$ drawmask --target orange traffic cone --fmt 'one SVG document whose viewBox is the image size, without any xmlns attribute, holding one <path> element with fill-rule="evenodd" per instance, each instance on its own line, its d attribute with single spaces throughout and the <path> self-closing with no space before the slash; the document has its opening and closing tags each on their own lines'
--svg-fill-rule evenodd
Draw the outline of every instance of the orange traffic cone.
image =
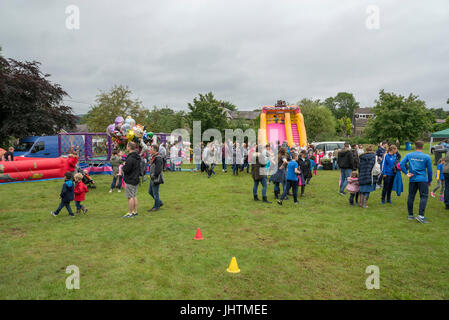
<svg viewBox="0 0 449 320">
<path fill-rule="evenodd" d="M 235 257 L 233 257 L 228 268 L 227 267 L 227 272 L 234 273 L 239 273 L 240 271 L 240 269 L 239 268 Z"/>
<path fill-rule="evenodd" d="M 201 232 L 200 228 L 198 228 L 196 234 L 194 238 L 194 240 L 202 240 L 204 239 Z"/>
</svg>

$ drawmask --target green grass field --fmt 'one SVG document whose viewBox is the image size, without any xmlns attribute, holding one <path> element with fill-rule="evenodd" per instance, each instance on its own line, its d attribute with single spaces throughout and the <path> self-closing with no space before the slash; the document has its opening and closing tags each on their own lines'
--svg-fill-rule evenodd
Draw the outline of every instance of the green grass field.
<svg viewBox="0 0 449 320">
<path fill-rule="evenodd" d="M 64 208 L 58 217 L 51 216 L 50 211 L 56 209 L 62 180 L 0 185 L 0 299 L 449 299 L 449 213 L 438 199 L 429 198 L 426 213 L 430 223 L 426 225 L 407 220 L 406 200 L 408 185 L 404 177 L 404 195 L 392 197 L 393 205 L 380 205 L 380 189 L 371 195 L 367 209 L 349 206 L 347 198 L 338 195 L 338 172 L 320 170 L 306 189 L 306 195 L 297 207 L 288 199 L 281 208 L 277 203 L 267 204 L 252 201 L 252 179 L 248 173 L 235 177 L 230 172 L 223 174 L 219 165 L 211 180 L 204 174 L 185 172 L 166 173 L 166 182 L 161 188 L 161 197 L 166 205 L 159 211 L 151 214 L 152 198 L 147 194 L 148 182 L 139 188 L 139 216 L 132 219 L 120 218 L 128 211 L 124 192 L 108 194 L 111 176 L 94 176 L 98 188 L 88 193 L 85 204 L 89 211 L 87 215 L 70 218 Z M 369 290 L 365 288 L 366 268 L 369 264 L 380 267 L 380 290 Z M 66 268 L 69 264 L 79 266 L 80 274 L 80 290 L 66 290 Z M 234 255 L 242 272 L 234 275 L 225 271 Z M 206 240 L 196 242 L 193 238 L 199 226 Z M 268 185 L 269 200 L 273 200 L 273 185 Z M 414 203 L 417 211 L 418 196 Z"/>
</svg>

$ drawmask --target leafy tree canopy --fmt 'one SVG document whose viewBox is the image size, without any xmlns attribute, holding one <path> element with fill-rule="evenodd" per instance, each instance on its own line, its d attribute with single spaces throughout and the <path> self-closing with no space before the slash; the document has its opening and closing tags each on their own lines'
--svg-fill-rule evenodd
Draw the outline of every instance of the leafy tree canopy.
<svg viewBox="0 0 449 320">
<path fill-rule="evenodd" d="M 343 92 L 339 92 L 335 97 L 330 97 L 325 100 L 324 103 L 329 109 L 332 113 L 336 119 L 347 118 L 353 119 L 354 111 L 357 108 L 359 108 L 359 102 L 356 101 L 352 93 Z"/>
<path fill-rule="evenodd" d="M 185 123 L 184 118 L 186 115 L 184 111 L 177 111 L 173 110 L 168 107 L 159 108 L 154 106 L 152 110 L 148 112 L 146 120 L 147 130 L 154 132 L 163 132 L 170 133 L 174 130 L 180 128 L 184 128 Z"/>
<path fill-rule="evenodd" d="M 116 85 L 108 92 L 100 91 L 96 98 L 96 104 L 90 108 L 85 118 L 89 131 L 94 132 L 101 132 L 105 131 L 108 125 L 113 123 L 117 116 L 125 117 L 130 116 L 139 124 L 145 125 L 148 110 L 144 109 L 142 102 L 136 99 L 134 101 L 131 97 L 133 92 L 126 86 L 120 85 Z"/>
<path fill-rule="evenodd" d="M 199 94 L 199 97 L 195 97 L 192 103 L 188 103 L 188 108 L 190 111 L 188 115 L 189 126 L 192 127 L 194 121 L 201 121 L 201 129 L 202 133 L 206 130 L 210 128 L 214 128 L 220 130 L 222 133 L 228 126 L 228 122 L 223 108 L 220 101 L 216 100 L 212 92 L 205 94 Z"/>
<path fill-rule="evenodd" d="M 68 95 L 61 87 L 60 85 L 51 83 L 48 79 L 50 75 L 42 73 L 40 69 L 40 63 L 35 61 L 31 62 L 22 62 L 11 59 L 6 59 L 0 56 L 0 141 L 3 145 L 12 137 L 17 138 L 21 138 L 32 135 L 51 135 L 57 133 L 61 128 L 72 129 L 75 125 L 75 116 L 73 115 L 71 107 L 62 105 L 63 98 Z"/>
<path fill-rule="evenodd" d="M 319 100 L 314 101 L 310 99 L 303 99 L 296 104 L 299 106 L 304 117 L 305 125 L 307 133 L 307 137 L 309 141 L 314 141 L 325 140 L 331 138 L 335 136 L 336 120 L 331 111 L 324 105 L 320 104 Z"/>
<path fill-rule="evenodd" d="M 369 120 L 364 134 L 374 142 L 391 139 L 397 139 L 402 143 L 408 141 L 414 141 L 426 133 L 432 131 L 433 125 L 435 121 L 435 117 L 433 113 L 426 108 L 424 101 L 418 99 L 418 96 L 411 94 L 407 97 L 387 92 L 382 89 L 379 93 L 379 97 L 376 101 L 376 105 L 373 109 L 375 117 Z"/>
</svg>

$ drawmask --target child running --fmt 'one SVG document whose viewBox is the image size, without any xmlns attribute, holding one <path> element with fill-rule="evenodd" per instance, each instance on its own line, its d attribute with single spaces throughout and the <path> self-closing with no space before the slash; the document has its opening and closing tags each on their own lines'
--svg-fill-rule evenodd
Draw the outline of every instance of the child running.
<svg viewBox="0 0 449 320">
<path fill-rule="evenodd" d="M 84 207 L 85 206 L 80 203 L 85 200 L 85 193 L 89 192 L 87 186 L 82 182 L 83 176 L 80 172 L 74 175 L 75 185 L 74 191 L 75 197 L 74 196 L 75 204 L 77 209 L 76 214 L 79 214 L 82 210 L 85 215 L 88 210 L 88 209 Z"/>
<path fill-rule="evenodd" d="M 444 197 L 445 185 L 443 172 L 443 168 L 445 164 L 445 162 L 444 158 L 443 158 L 439 160 L 437 167 L 436 180 L 437 178 L 437 185 L 433 190 L 431 193 L 431 195 L 434 199 L 435 197 L 435 193 L 440 187 L 440 201 L 444 201 Z"/>
<path fill-rule="evenodd" d="M 296 153 L 292 153 L 292 159 L 288 164 L 287 168 L 286 187 L 281 197 L 278 201 L 278 205 L 282 205 L 282 201 L 284 200 L 288 193 L 291 187 L 293 191 L 294 203 L 298 204 L 297 196 L 298 190 L 298 181 L 297 176 L 301 174 L 301 172 L 298 168 L 299 166 L 297 160 L 298 162 L 298 154 Z"/>
<path fill-rule="evenodd" d="M 70 172 L 66 172 L 65 175 L 65 180 L 61 191 L 60 196 L 61 201 L 59 206 L 56 211 L 52 211 L 51 214 L 54 216 L 58 216 L 58 215 L 60 211 L 65 206 L 69 214 L 69 216 L 74 217 L 74 215 L 70 206 L 70 202 L 74 200 L 74 185 L 72 179 L 72 173 Z"/>
<path fill-rule="evenodd" d="M 351 176 L 347 178 L 348 183 L 347 185 L 347 189 L 350 194 L 349 203 L 350 205 L 354 205 L 354 197 L 355 199 L 355 203 L 357 206 L 360 190 L 360 188 L 358 180 L 358 172 L 356 171 L 352 171 Z"/>
</svg>

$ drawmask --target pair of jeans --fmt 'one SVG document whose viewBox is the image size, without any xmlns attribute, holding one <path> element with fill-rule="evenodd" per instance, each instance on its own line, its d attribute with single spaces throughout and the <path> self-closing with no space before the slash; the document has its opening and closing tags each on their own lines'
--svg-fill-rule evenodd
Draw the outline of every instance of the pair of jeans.
<svg viewBox="0 0 449 320">
<path fill-rule="evenodd" d="M 117 176 L 119 175 L 115 176 L 114 176 L 112 181 L 110 189 L 113 190 L 114 188 L 121 189 L 122 181 L 122 176 Z M 116 185 L 118 179 L 118 183 L 116 187 Z"/>
<path fill-rule="evenodd" d="M 298 188 L 298 181 L 296 180 L 287 180 L 286 184 L 286 188 L 285 188 L 283 193 L 280 199 L 281 201 L 284 200 L 288 193 L 290 189 L 291 187 L 292 189 L 294 200 L 295 203 L 299 201 L 297 200 Z"/>
<path fill-rule="evenodd" d="M 340 180 L 341 178 L 340 187 L 340 193 L 343 193 L 346 186 L 347 186 L 348 182 L 347 183 L 347 178 L 351 176 L 352 170 L 353 169 L 341 169 L 341 173 Z"/>
<path fill-rule="evenodd" d="M 226 171 L 227 170 L 227 166 L 225 157 L 222 157 L 222 169 Z"/>
<path fill-rule="evenodd" d="M 275 182 L 274 185 L 274 192 L 281 194 L 280 193 L 280 186 L 281 182 Z M 284 192 L 286 185 L 286 183 L 284 182 L 282 182 L 283 190 Z"/>
<path fill-rule="evenodd" d="M 333 170 L 337 170 L 339 169 L 338 165 L 337 160 L 336 158 L 333 158 L 332 161 Z"/>
<path fill-rule="evenodd" d="M 234 175 L 238 175 L 239 169 L 239 165 L 237 164 L 232 164 L 232 168 L 233 172 Z"/>
<path fill-rule="evenodd" d="M 81 201 L 75 201 L 75 205 L 77 210 L 81 210 L 83 206 L 82 207 Z"/>
<path fill-rule="evenodd" d="M 267 187 L 267 178 L 265 177 L 260 180 L 254 180 L 253 191 L 253 195 L 256 196 L 257 196 L 258 186 L 260 182 L 262 185 L 262 196 L 265 197 L 266 197 Z"/>
<path fill-rule="evenodd" d="M 213 163 L 209 166 L 208 171 L 208 177 L 209 177 L 213 174 L 215 174 L 214 170 L 215 164 Z"/>
<path fill-rule="evenodd" d="M 172 160 L 170 160 L 170 171 L 173 171 L 171 172 L 175 171 L 175 162 Z"/>
<path fill-rule="evenodd" d="M 419 191 L 420 196 L 419 213 L 420 216 L 424 216 L 427 201 L 428 197 L 428 191 L 429 187 L 427 182 L 409 182 L 409 192 L 407 204 L 408 210 L 408 214 L 413 217 L 413 205 L 416 194 Z"/>
<path fill-rule="evenodd" d="M 444 202 L 447 208 L 448 206 L 449 208 L 449 174 L 445 173 L 443 173 L 444 177 L 444 183 L 445 187 L 444 194 Z"/>
<path fill-rule="evenodd" d="M 162 204 L 163 204 L 159 196 L 159 184 L 154 184 L 153 181 L 150 181 L 149 188 L 149 194 L 153 197 L 154 201 L 153 209 L 154 208 L 159 209 Z"/>
<path fill-rule="evenodd" d="M 361 193 L 357 192 L 355 193 L 351 193 L 350 195 L 349 202 L 352 206 L 354 203 L 354 199 L 355 197 L 355 202 L 358 203 L 359 194 Z"/>
<path fill-rule="evenodd" d="M 196 164 L 196 169 L 197 171 L 201 171 L 201 162 L 200 162 Z"/>
<path fill-rule="evenodd" d="M 384 183 L 382 191 L 382 202 L 385 202 L 385 197 L 387 201 L 387 202 L 391 202 L 391 196 L 393 185 L 394 180 L 394 176 L 389 176 L 388 174 L 385 178 L 384 176 Z"/>
<path fill-rule="evenodd" d="M 61 201 L 57 209 L 54 213 L 57 215 L 58 215 L 62 208 L 65 207 L 67 210 L 69 214 L 69 215 L 73 216 L 74 215 L 70 206 L 70 202 L 65 202 Z"/>
</svg>

